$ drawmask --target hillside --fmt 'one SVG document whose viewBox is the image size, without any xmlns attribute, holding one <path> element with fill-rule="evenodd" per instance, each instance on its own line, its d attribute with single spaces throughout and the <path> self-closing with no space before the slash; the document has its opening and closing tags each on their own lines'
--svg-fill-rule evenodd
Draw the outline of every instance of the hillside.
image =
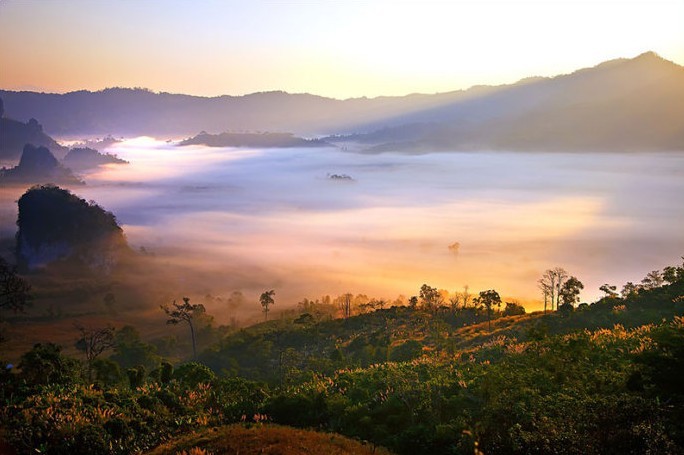
<svg viewBox="0 0 684 455">
<path fill-rule="evenodd" d="M 225 131 L 291 131 L 297 135 L 344 134 L 330 139 L 342 142 L 358 141 L 377 151 L 474 150 L 486 149 L 523 150 L 562 150 L 628 151 L 635 150 L 682 150 L 684 145 L 684 69 L 650 52 L 631 59 L 620 59 L 552 78 L 527 78 L 515 84 L 435 94 L 337 100 L 312 95 L 277 92 L 259 93 L 237 97 L 226 96 L 209 98 L 117 88 L 94 92 L 74 92 L 61 95 L 26 92 L 0 91 L 8 115 L 21 119 L 38 114 L 52 134 L 185 135 L 202 130 Z"/>
<path fill-rule="evenodd" d="M 7 404 L 0 413 L 5 438 L 20 454 L 33 453 L 36 446 L 57 454 L 103 453 L 119 454 L 157 450 L 151 453 L 235 453 L 254 449 L 262 453 L 278 448 L 315 446 L 333 451 L 341 446 L 354 454 L 359 446 L 335 435 L 296 431 L 271 424 L 328 431 L 366 442 L 372 453 L 378 445 L 399 454 L 523 453 L 597 454 L 610 453 L 680 453 L 684 448 L 684 392 L 680 379 L 684 371 L 684 264 L 653 272 L 639 285 L 628 283 L 619 297 L 615 292 L 590 305 L 563 307 L 559 312 L 502 317 L 495 313 L 492 326 L 482 323 L 483 311 L 472 308 L 429 309 L 398 307 L 338 320 L 326 320 L 316 303 L 309 302 L 295 319 L 269 322 L 229 334 L 205 351 L 204 359 L 218 362 L 213 370 L 198 362 L 175 364 L 160 359 L 134 328 L 108 329 L 114 340 L 112 355 L 84 361 L 65 355 L 59 345 L 39 343 L 21 357 L 17 367 L 2 370 L 0 396 Z"/>
<path fill-rule="evenodd" d="M 233 425 L 202 431 L 161 446 L 149 452 L 148 455 L 173 455 L 184 451 L 197 454 L 228 455 L 238 454 L 245 455 L 258 455 L 262 454 L 283 455 L 316 454 L 340 455 L 389 454 L 386 450 L 338 435 L 291 428 L 276 425 L 252 426 Z"/>
</svg>

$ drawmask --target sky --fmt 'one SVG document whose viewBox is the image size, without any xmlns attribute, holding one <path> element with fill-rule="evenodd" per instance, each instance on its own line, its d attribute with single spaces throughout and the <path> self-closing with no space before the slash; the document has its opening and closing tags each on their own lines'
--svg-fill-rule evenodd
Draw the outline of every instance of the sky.
<svg viewBox="0 0 684 455">
<path fill-rule="evenodd" d="M 477 85 L 510 83 L 528 76 L 553 76 L 621 57 L 632 57 L 650 50 L 679 64 L 684 64 L 684 1 L 566 0 L 512 1 L 289 1 L 61 0 L 0 0 L 0 88 L 63 92 L 82 89 L 97 90 L 112 86 L 143 87 L 158 91 L 213 96 L 224 94 L 235 95 L 274 90 L 315 94 L 338 98 L 444 92 Z"/>
</svg>

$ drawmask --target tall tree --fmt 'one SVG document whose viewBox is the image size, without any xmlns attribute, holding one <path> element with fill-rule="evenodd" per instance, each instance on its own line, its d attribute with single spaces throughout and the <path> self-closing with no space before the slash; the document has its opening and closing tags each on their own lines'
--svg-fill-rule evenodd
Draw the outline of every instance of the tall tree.
<svg viewBox="0 0 684 455">
<path fill-rule="evenodd" d="M 275 290 L 270 290 L 262 293 L 260 297 L 260 303 L 262 307 L 262 310 L 265 316 L 266 321 L 268 317 L 268 313 L 270 309 L 269 307 L 275 303 L 273 296 L 275 295 Z"/>
<path fill-rule="evenodd" d="M 191 305 L 189 297 L 183 297 L 183 303 L 179 304 L 175 300 L 172 304 L 172 309 L 167 305 L 162 305 L 161 308 L 170 317 L 165 323 L 175 325 L 183 322 L 187 323 L 190 329 L 193 353 L 193 358 L 196 358 L 196 341 L 193 323 L 193 319 L 205 312 L 205 307 L 201 304 Z"/>
<path fill-rule="evenodd" d="M 488 326 L 490 332 L 491 330 L 491 318 L 494 306 L 500 307 L 502 302 L 500 296 L 497 291 L 493 290 L 487 290 L 485 291 L 481 291 L 475 301 L 476 304 L 484 306 L 486 308 L 488 320 Z"/>
<path fill-rule="evenodd" d="M 538 282 L 538 286 L 544 295 L 545 303 L 545 307 L 547 301 L 551 303 L 551 310 L 558 309 L 561 297 L 561 290 L 565 281 L 568 277 L 568 272 L 564 269 L 560 267 L 554 267 L 556 268 L 546 270 Z"/>
</svg>

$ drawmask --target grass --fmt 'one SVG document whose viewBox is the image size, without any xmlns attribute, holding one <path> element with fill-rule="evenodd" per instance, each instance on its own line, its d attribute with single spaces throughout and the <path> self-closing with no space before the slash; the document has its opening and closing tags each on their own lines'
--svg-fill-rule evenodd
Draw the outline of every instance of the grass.
<svg viewBox="0 0 684 455">
<path fill-rule="evenodd" d="M 165 444 L 146 454 L 149 455 L 178 455 L 182 454 L 213 455 L 254 455 L 259 454 L 276 455 L 325 454 L 330 455 L 363 454 L 390 455 L 390 452 L 383 448 L 353 440 L 337 434 L 311 431 L 270 424 L 248 426 L 236 424 L 227 426 L 209 429 L 187 435 Z"/>
</svg>

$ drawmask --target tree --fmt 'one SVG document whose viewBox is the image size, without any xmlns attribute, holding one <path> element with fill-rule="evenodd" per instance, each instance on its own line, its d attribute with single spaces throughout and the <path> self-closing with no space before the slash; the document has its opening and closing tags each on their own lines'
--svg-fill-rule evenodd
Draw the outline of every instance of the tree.
<svg viewBox="0 0 684 455">
<path fill-rule="evenodd" d="M 546 313 L 548 304 L 550 299 L 552 304 L 553 300 L 553 289 L 556 286 L 546 279 L 546 276 L 544 276 L 538 280 L 538 287 L 542 292 L 544 300 L 544 313 Z"/>
<path fill-rule="evenodd" d="M 426 284 L 422 284 L 420 291 L 420 297 L 423 308 L 427 310 L 432 311 L 437 310 L 443 302 L 442 294 L 435 288 L 431 287 Z"/>
<path fill-rule="evenodd" d="M 408 301 L 409 306 L 411 309 L 415 309 L 416 308 L 418 303 L 418 299 L 417 296 L 411 296 Z"/>
<path fill-rule="evenodd" d="M 191 305 L 189 297 L 183 297 L 183 303 L 179 304 L 175 300 L 172 304 L 174 308 L 171 308 L 167 305 L 162 305 L 161 308 L 169 317 L 166 323 L 175 325 L 183 322 L 187 323 L 190 329 L 193 354 L 193 358 L 196 358 L 196 343 L 195 332 L 193 324 L 193 319 L 197 316 L 203 314 L 205 311 L 205 307 L 201 304 Z"/>
<path fill-rule="evenodd" d="M 461 304 L 461 296 L 458 292 L 449 298 L 449 301 L 452 312 L 456 312 Z"/>
<path fill-rule="evenodd" d="M 76 348 L 84 352 L 86 357 L 87 375 L 88 381 L 92 382 L 92 376 L 93 364 L 97 357 L 105 351 L 112 348 L 115 343 L 114 333 L 115 331 L 114 327 L 109 326 L 104 328 L 100 328 L 94 329 L 76 325 L 76 329 L 80 332 L 80 336 L 75 345 Z"/>
<path fill-rule="evenodd" d="M 614 285 L 610 285 L 606 283 L 599 288 L 599 290 L 605 293 L 605 298 L 615 298 L 619 295 L 616 291 L 617 287 Z"/>
<path fill-rule="evenodd" d="M 560 294 L 562 301 L 564 305 L 571 305 L 573 308 L 575 304 L 579 302 L 579 295 L 581 290 L 584 289 L 584 285 L 575 277 L 571 276 L 563 285 L 560 290 Z"/>
<path fill-rule="evenodd" d="M 640 291 L 641 287 L 640 285 L 635 285 L 635 284 L 631 282 L 627 282 L 623 287 L 621 291 L 621 296 L 626 299 L 629 298 L 635 297 L 638 293 Z"/>
<path fill-rule="evenodd" d="M 515 301 L 507 302 L 503 313 L 504 316 L 522 315 L 526 313 L 525 309 L 519 302 Z"/>
<path fill-rule="evenodd" d="M 491 317 L 493 310 L 494 306 L 500 307 L 502 302 L 500 296 L 497 291 L 493 290 L 488 290 L 486 291 L 481 291 L 478 297 L 474 300 L 477 304 L 485 307 L 487 312 L 488 322 L 488 326 L 490 332 L 491 330 Z"/>
<path fill-rule="evenodd" d="M 342 311 L 343 318 L 349 318 L 351 315 L 352 308 L 353 294 L 349 293 L 345 293 L 335 299 L 337 304 Z"/>
<path fill-rule="evenodd" d="M 550 301 L 552 312 L 554 309 L 554 303 L 556 310 L 560 304 L 561 294 L 561 290 L 565 281 L 568 276 L 568 272 L 564 269 L 560 267 L 554 267 L 556 268 L 546 270 L 538 282 L 538 287 L 541 289 L 544 296 L 545 304 L 545 310 L 546 308 L 546 303 Z"/>
<path fill-rule="evenodd" d="M 125 325 L 116 331 L 115 338 L 114 354 L 109 357 L 118 363 L 124 369 L 131 368 L 140 365 L 144 366 L 151 370 L 157 367 L 160 363 L 160 359 L 156 352 L 156 346 L 143 342 L 137 329 L 129 325 Z"/>
<path fill-rule="evenodd" d="M 649 272 L 646 276 L 641 282 L 644 289 L 654 289 L 662 286 L 665 281 L 661 272 L 657 270 L 652 270 L 654 271 Z"/>
<path fill-rule="evenodd" d="M 21 378 L 29 385 L 36 386 L 54 384 L 66 384 L 73 383 L 77 376 L 78 366 L 79 362 L 74 359 L 64 356 L 61 352 L 61 347 L 53 343 L 39 344 L 34 345 L 32 350 L 27 352 L 21 356 L 19 366 Z"/>
<path fill-rule="evenodd" d="M 21 311 L 27 304 L 30 299 L 29 293 L 31 288 L 27 281 L 20 277 L 17 273 L 16 267 L 12 267 L 2 258 L 0 258 L 0 310 L 10 310 L 14 312 Z"/>
<path fill-rule="evenodd" d="M 275 304 L 273 297 L 275 294 L 275 290 L 268 290 L 270 291 L 263 292 L 260 297 L 260 303 L 262 307 L 262 310 L 265 316 L 265 320 L 267 320 L 270 305 Z"/>
</svg>

